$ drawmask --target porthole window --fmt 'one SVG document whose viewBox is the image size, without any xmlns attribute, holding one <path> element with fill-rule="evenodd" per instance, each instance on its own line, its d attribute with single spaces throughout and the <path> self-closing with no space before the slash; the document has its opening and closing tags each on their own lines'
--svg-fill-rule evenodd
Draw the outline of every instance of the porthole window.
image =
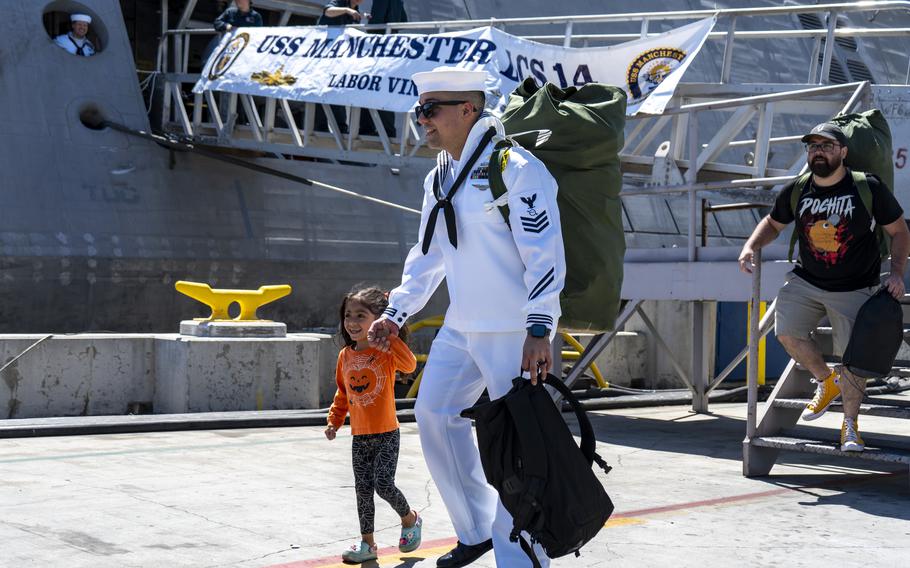
<svg viewBox="0 0 910 568">
<path fill-rule="evenodd" d="M 56 0 L 46 6 L 43 13 L 43 21 L 44 27 L 50 39 L 56 46 L 72 55 L 90 57 L 100 53 L 107 44 L 107 33 L 106 28 L 96 12 L 83 4 L 70 0 Z"/>
</svg>

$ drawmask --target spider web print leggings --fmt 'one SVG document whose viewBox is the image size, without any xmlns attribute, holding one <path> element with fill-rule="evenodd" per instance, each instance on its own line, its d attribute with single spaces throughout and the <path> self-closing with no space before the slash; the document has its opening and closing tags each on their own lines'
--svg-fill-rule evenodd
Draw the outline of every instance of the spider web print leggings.
<svg viewBox="0 0 910 568">
<path fill-rule="evenodd" d="M 392 431 L 378 434 L 358 435 L 353 436 L 352 447 L 352 456 L 357 504 L 361 534 L 370 534 L 374 532 L 375 509 L 373 496 L 374 490 L 383 499 L 388 502 L 399 516 L 403 517 L 410 513 L 411 509 L 403 494 L 395 485 L 395 477 L 399 455 L 400 433 L 398 429 Z"/>
</svg>

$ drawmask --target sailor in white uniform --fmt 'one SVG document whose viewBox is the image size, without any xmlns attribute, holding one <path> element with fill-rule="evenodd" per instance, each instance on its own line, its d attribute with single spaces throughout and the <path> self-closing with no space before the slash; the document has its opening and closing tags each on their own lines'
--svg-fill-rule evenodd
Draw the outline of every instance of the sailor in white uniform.
<svg viewBox="0 0 910 568">
<path fill-rule="evenodd" d="M 92 20 L 90 15 L 75 13 L 70 16 L 72 31 L 66 34 L 62 34 L 53 39 L 55 43 L 73 55 L 87 56 L 91 56 L 95 54 L 95 49 L 92 43 L 86 36 Z"/>
<path fill-rule="evenodd" d="M 458 538 L 458 546 L 437 561 L 437 566 L 448 568 L 470 564 L 493 546 L 498 567 L 516 568 L 532 565 L 519 544 L 508 541 L 513 522 L 484 476 L 470 421 L 459 416 L 462 410 L 473 405 L 486 387 L 490 398 L 505 396 L 522 370 L 529 371 L 534 382 L 551 368 L 550 341 L 561 313 L 559 299 L 565 276 L 565 259 L 557 199 L 557 184 L 544 165 L 526 150 L 516 144 L 499 163 L 508 192 L 496 204 L 489 189 L 488 166 L 496 136 L 503 136 L 502 122 L 483 111 L 486 72 L 450 68 L 440 68 L 412 76 L 421 97 L 416 111 L 430 147 L 440 149 L 436 168 L 426 176 L 419 239 L 405 261 L 401 285 L 390 292 L 389 307 L 371 329 L 372 343 L 382 349 L 405 321 L 423 307 L 445 277 L 451 301 L 445 319 L 429 353 L 415 409 L 424 456 L 449 513 Z M 497 206 L 508 202 L 510 223 L 507 225 Z M 549 561 L 539 546 L 535 549 L 543 567 Z"/>
</svg>

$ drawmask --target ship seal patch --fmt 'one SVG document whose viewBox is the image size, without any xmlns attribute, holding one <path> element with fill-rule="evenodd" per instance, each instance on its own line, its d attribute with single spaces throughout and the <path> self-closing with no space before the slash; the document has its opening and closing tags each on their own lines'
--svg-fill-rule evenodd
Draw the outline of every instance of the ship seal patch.
<svg viewBox="0 0 910 568">
<path fill-rule="evenodd" d="M 242 32 L 228 42 L 215 59 L 211 69 L 208 75 L 208 80 L 216 80 L 226 73 L 249 43 L 250 37 L 248 33 Z"/>
<path fill-rule="evenodd" d="M 631 103 L 639 102 L 645 98 L 674 70 L 680 65 L 683 59 L 687 56 L 687 52 L 677 48 L 653 48 L 643 52 L 633 60 L 627 71 L 626 78 L 627 85 L 632 97 Z"/>
</svg>

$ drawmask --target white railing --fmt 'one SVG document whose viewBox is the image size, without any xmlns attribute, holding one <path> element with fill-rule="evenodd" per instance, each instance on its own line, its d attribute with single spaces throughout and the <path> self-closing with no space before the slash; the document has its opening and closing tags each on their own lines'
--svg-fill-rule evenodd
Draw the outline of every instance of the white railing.
<svg viewBox="0 0 910 568">
<path fill-rule="evenodd" d="M 190 39 L 199 36 L 214 37 L 215 30 L 188 27 L 197 0 L 190 0 L 184 7 L 176 29 L 166 29 L 168 0 L 162 0 L 162 39 L 159 50 L 158 71 L 164 79 L 162 129 L 180 131 L 183 135 L 209 137 L 219 144 L 260 149 L 262 143 L 271 143 L 277 134 L 278 147 L 269 149 L 275 153 L 300 153 L 316 157 L 357 159 L 356 153 L 365 152 L 373 156 L 373 161 L 394 163 L 396 157 L 413 157 L 422 149 L 420 130 L 408 112 L 395 115 L 395 132 L 390 131 L 372 109 L 345 108 L 349 132 L 343 133 L 326 106 L 327 132 L 318 132 L 312 126 L 317 107 L 315 103 L 291 103 L 282 99 L 233 95 L 214 97 L 210 93 L 188 95 L 188 86 L 197 80 L 197 75 L 189 72 Z M 410 22 L 357 27 L 368 30 L 439 32 L 488 25 L 507 27 L 529 39 L 560 42 L 567 46 L 582 42 L 612 43 L 652 35 L 650 28 L 655 21 L 684 23 L 717 14 L 720 25 L 726 24 L 726 31 L 713 31 L 708 40 L 724 42 L 724 53 L 718 83 L 728 85 L 735 46 L 753 40 L 782 40 L 813 41 L 813 56 L 807 60 L 807 84 L 828 84 L 835 43 L 834 38 L 898 38 L 895 51 L 908 54 L 907 74 L 888 82 L 910 84 L 910 51 L 904 48 L 910 40 L 910 28 L 837 28 L 837 14 L 892 11 L 910 13 L 910 0 L 784 7 L 613 14 L 555 17 L 541 17 L 429 22 Z M 816 14 L 827 29 L 743 31 L 736 29 L 737 23 L 745 20 L 795 14 Z M 579 34 L 574 30 L 584 24 L 636 23 L 637 33 L 607 34 Z M 370 115 L 377 134 L 368 137 L 359 132 L 360 115 L 365 111 Z M 528 26 L 555 27 L 560 33 L 545 35 L 520 34 L 520 30 Z M 286 23 L 293 11 L 293 3 L 279 3 L 284 10 L 281 23 Z M 298 7 L 299 13 L 312 15 L 313 6 L 305 4 Z M 245 124 L 239 125 L 230 119 L 243 112 Z M 793 141 L 788 138 L 771 140 L 774 144 Z M 297 121 L 292 111 L 300 104 Z M 291 145 L 288 152 L 281 152 L 282 145 Z M 285 124 L 276 130 L 276 121 Z M 741 145 L 746 141 L 730 141 Z"/>
</svg>

